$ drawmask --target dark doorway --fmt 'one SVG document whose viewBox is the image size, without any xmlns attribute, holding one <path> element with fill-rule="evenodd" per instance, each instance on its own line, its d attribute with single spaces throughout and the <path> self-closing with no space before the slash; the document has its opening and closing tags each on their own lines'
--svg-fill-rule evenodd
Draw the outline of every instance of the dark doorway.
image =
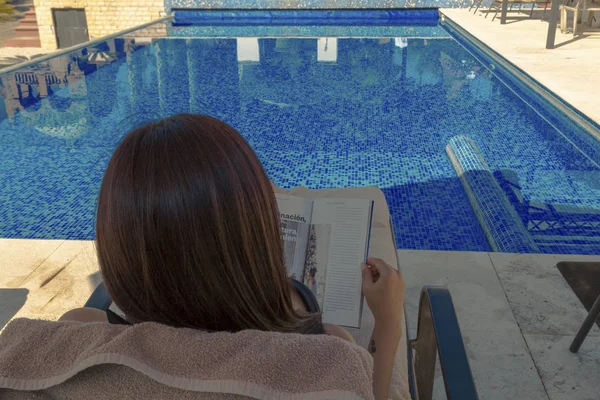
<svg viewBox="0 0 600 400">
<path fill-rule="evenodd" d="M 87 21 L 84 9 L 53 9 L 53 15 L 56 38 L 58 48 L 65 48 L 89 41 Z"/>
</svg>

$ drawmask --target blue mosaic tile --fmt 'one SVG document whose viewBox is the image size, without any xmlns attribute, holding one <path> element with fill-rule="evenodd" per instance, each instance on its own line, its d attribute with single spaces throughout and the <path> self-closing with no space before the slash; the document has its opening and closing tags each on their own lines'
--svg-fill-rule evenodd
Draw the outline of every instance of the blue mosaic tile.
<svg viewBox="0 0 600 400">
<path fill-rule="evenodd" d="M 449 33 L 438 26 L 406 26 L 396 25 L 364 26 L 306 25 L 286 26 L 268 25 L 238 26 L 201 25 L 179 26 L 168 25 L 167 30 L 170 37 L 243 37 L 253 35 L 257 37 L 335 37 L 341 36 L 369 38 L 398 37 L 410 38 L 414 37 L 421 38 L 425 37 L 429 38 L 450 37 Z"/>
<path fill-rule="evenodd" d="M 453 40 L 437 34 L 425 39 L 408 36 L 327 40 L 337 49 L 334 61 L 321 61 L 317 38 L 291 39 L 282 36 L 258 40 L 258 60 L 239 61 L 236 38 L 170 38 L 148 41 L 120 39 L 76 52 L 0 78 L 0 237 L 93 239 L 95 207 L 100 180 L 109 158 L 126 131 L 137 125 L 178 112 L 193 112 L 215 116 L 234 126 L 254 148 L 269 176 L 278 186 L 289 187 L 300 185 L 316 188 L 379 185 L 389 204 L 399 249 L 491 251 L 490 245 L 445 150 L 452 137 L 463 135 L 471 138 L 541 252 L 600 254 L 598 213 L 600 209 L 599 167 L 594 152 L 585 153 L 566 136 L 580 134 L 565 130 L 557 131 Z M 264 27 L 235 27 L 235 34 L 256 38 Z M 344 36 L 343 27 L 336 27 L 338 36 Z"/>
<path fill-rule="evenodd" d="M 165 0 L 165 9 L 169 10 L 176 9 L 208 9 L 212 8 L 225 9 L 335 9 L 384 9 L 407 8 L 453 8 L 468 7 L 472 4 L 472 0 L 337 0 L 333 1 L 329 0 L 302 0 L 298 1 L 282 0 Z M 487 0 L 482 4 L 489 5 L 493 0 Z"/>
<path fill-rule="evenodd" d="M 446 149 L 454 167 L 460 177 L 475 212 L 494 251 L 516 253 L 539 253 L 540 250 L 527 230 L 516 211 L 497 182 L 490 168 L 483 158 L 475 143 L 468 137 L 460 135 L 452 138 Z"/>
<path fill-rule="evenodd" d="M 421 9 L 413 10 L 407 9 L 385 10 L 339 10 L 314 10 L 309 13 L 297 10 L 239 10 L 235 11 L 229 10 L 174 10 L 173 15 L 173 25 L 237 26 L 242 25 L 252 26 L 257 25 L 262 26 L 266 25 L 275 26 L 294 26 L 298 25 L 313 26 L 331 25 L 336 26 L 350 26 L 357 25 L 370 26 L 393 25 L 436 26 L 439 20 L 439 12 L 435 9 Z"/>
</svg>

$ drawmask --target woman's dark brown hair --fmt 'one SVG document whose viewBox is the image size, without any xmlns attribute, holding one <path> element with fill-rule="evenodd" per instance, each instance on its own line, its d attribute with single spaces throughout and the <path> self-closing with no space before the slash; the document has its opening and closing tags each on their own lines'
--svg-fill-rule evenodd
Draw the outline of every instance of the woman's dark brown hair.
<svg viewBox="0 0 600 400">
<path fill-rule="evenodd" d="M 318 315 L 296 312 L 292 306 L 289 283 L 285 272 L 278 211 L 272 187 L 256 155 L 239 133 L 225 123 L 208 116 L 181 114 L 135 129 L 127 135 L 112 156 L 103 179 L 99 195 L 96 234 L 97 252 L 105 284 L 113 300 L 125 313 L 131 322 L 153 321 L 173 326 L 188 327 L 213 331 L 235 331 L 250 329 L 301 333 L 318 322 Z"/>
</svg>

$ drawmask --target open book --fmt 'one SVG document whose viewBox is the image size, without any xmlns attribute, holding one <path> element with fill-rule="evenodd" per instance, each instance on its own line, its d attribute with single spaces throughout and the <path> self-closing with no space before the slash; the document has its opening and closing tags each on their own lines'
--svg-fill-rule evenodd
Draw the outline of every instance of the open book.
<svg viewBox="0 0 600 400">
<path fill-rule="evenodd" d="M 352 327 L 359 328 L 362 311 L 361 278 L 360 264 L 366 261 L 369 242 L 373 205 L 373 201 L 358 199 L 331 199 L 327 198 L 314 200 L 283 194 L 276 194 L 281 219 L 282 237 L 284 244 L 285 262 L 288 276 L 302 282 L 315 294 L 322 312 L 323 322 Z"/>
</svg>

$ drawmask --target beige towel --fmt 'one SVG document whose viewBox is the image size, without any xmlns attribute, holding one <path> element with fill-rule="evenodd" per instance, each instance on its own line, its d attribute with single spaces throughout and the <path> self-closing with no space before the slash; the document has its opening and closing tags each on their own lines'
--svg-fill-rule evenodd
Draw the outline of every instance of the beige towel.
<svg viewBox="0 0 600 400">
<path fill-rule="evenodd" d="M 254 365 L 241 355 L 252 355 L 256 348 L 249 345 L 248 353 L 236 354 L 229 364 L 227 358 L 220 358 L 215 368 L 235 367 L 235 371 L 243 370 L 248 381 L 232 379 L 226 382 L 216 379 L 205 382 L 202 367 L 209 368 L 210 356 L 204 354 L 204 349 L 186 345 L 181 368 L 170 367 L 172 360 L 160 369 L 162 360 L 158 356 L 172 353 L 173 340 L 159 343 L 160 355 L 151 352 L 154 334 L 129 333 L 125 335 L 127 327 L 92 324 L 93 330 L 83 328 L 91 325 L 64 322 L 54 325 L 40 321 L 16 320 L 6 327 L 13 339 L 0 334 L 0 398 L 23 398 L 24 392 L 6 391 L 1 388 L 13 387 L 29 388 L 42 382 L 53 385 L 44 391 L 28 392 L 26 398 L 31 398 L 32 393 L 47 393 L 59 398 L 88 398 L 93 391 L 95 399 L 116 398 L 131 398 L 133 392 L 136 398 L 197 398 L 199 390 L 202 398 L 247 397 L 292 398 L 292 394 L 304 398 L 370 398 L 372 359 L 365 351 L 335 338 L 295 335 L 284 336 L 296 338 L 289 343 L 280 341 L 281 333 L 258 333 L 268 343 Z M 379 257 L 394 265 L 398 262 L 389 219 L 389 211 L 383 194 L 377 187 L 312 190 L 296 188 L 286 192 L 312 198 L 365 198 L 375 200 L 369 255 Z M 406 330 L 397 351 L 390 394 L 391 399 L 409 399 L 406 342 Z M 357 342 L 364 347 L 368 342 L 373 325 L 373 314 L 364 304 L 361 330 L 350 330 Z M 115 353 L 107 354 L 105 350 L 116 343 L 126 343 L 123 338 L 133 338 L 142 361 Z M 80 354 L 60 339 L 66 332 L 86 334 L 82 346 L 90 353 Z M 309 348 L 318 353 L 297 365 L 296 360 L 308 357 L 307 353 L 300 354 L 280 346 L 287 343 L 290 348 L 296 345 L 298 336 L 305 340 L 304 351 Z M 66 374 L 55 369 L 58 361 L 68 355 L 72 366 Z M 39 343 L 26 342 L 27 332 L 42 328 L 37 334 Z M 63 332 L 49 335 L 60 325 Z M 189 330 L 181 329 L 176 331 L 188 332 L 185 336 L 190 343 Z M 138 326 L 153 325 L 155 330 L 162 325 L 146 323 Z M 46 372 L 43 376 L 31 375 L 37 372 Z M 75 379 L 70 379 L 77 371 L 81 371 Z M 205 336 L 233 334 L 200 334 Z M 358 358 L 364 367 L 360 370 Z M 183 367 L 184 376 L 178 375 Z M 226 354 L 213 348 L 220 355 Z M 332 339 L 335 345 L 329 348 Z M 99 394 L 95 388 L 102 388 Z M 224 392 L 233 393 L 227 397 Z"/>
<path fill-rule="evenodd" d="M 309 398 L 318 399 L 372 399 L 372 358 L 367 350 L 338 338 L 325 335 L 308 335 L 253 331 L 208 333 L 186 328 L 175 328 L 155 323 L 141 323 L 133 326 L 111 325 L 106 323 L 56 322 L 26 319 L 16 319 L 9 324 L 0 337 L 0 398 L 29 398 L 92 399 L 127 398 L 161 399 L 172 398 L 228 398 L 245 397 L 279 399 Z"/>
</svg>

